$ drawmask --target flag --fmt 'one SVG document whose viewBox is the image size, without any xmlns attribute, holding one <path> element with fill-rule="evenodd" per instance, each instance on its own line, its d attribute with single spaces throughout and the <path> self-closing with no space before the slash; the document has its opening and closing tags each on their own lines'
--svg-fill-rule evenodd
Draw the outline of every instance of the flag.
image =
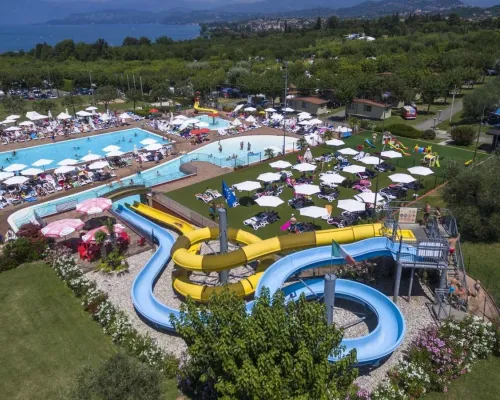
<svg viewBox="0 0 500 400">
<path fill-rule="evenodd" d="M 332 241 L 332 248 L 331 257 L 339 257 L 344 259 L 347 264 L 355 264 L 356 262 L 352 256 L 348 254 L 342 246 L 335 241 Z"/>
<path fill-rule="evenodd" d="M 236 204 L 237 200 L 233 192 L 232 192 L 224 181 L 222 181 L 222 189 L 223 195 L 226 201 L 230 208 L 232 208 L 234 204 L 235 202 Z"/>
</svg>

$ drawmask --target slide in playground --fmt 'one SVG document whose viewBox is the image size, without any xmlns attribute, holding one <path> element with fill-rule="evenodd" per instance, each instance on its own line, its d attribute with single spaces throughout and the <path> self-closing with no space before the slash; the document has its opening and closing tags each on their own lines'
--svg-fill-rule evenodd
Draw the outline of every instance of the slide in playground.
<svg viewBox="0 0 500 400">
<path fill-rule="evenodd" d="M 404 151 L 408 148 L 399 143 L 399 147 L 394 145 L 395 144 L 388 143 L 391 149 L 401 152 L 403 155 L 407 156 L 411 155 L 408 153 Z"/>
<path fill-rule="evenodd" d="M 366 336 L 353 339 L 344 339 L 342 343 L 348 350 L 356 348 L 359 364 L 374 364 L 387 356 L 400 345 L 406 330 L 403 316 L 397 307 L 382 293 L 360 283 L 338 279 L 336 286 L 336 294 L 363 304 L 374 311 L 378 319 L 377 327 Z M 179 315 L 179 311 L 158 301 L 153 292 L 155 283 L 170 260 L 175 241 L 171 233 L 135 212 L 120 205 L 116 211 L 125 219 L 142 231 L 151 235 L 158 245 L 157 250 L 136 277 L 131 290 L 132 301 L 137 312 L 147 321 L 159 329 L 174 330 L 169 317 Z M 331 245 L 298 252 L 280 259 L 264 272 L 257 286 L 256 295 L 266 286 L 273 292 L 281 288 L 282 283 L 289 277 L 305 269 L 328 265 L 332 262 L 336 264 L 344 263 L 343 259 L 331 257 Z M 381 256 L 395 256 L 398 246 L 385 237 L 374 237 L 343 246 L 345 250 L 358 261 Z M 321 294 L 323 283 L 320 279 L 307 280 L 307 287 L 301 282 L 290 285 L 283 289 L 291 301 L 302 292 L 311 296 L 310 288 L 317 294 Z M 375 232 L 375 227 L 370 225 L 365 232 Z M 246 307 L 251 310 L 253 303 L 249 302 Z M 363 230 L 367 227 L 358 226 Z M 173 218 L 170 222 L 175 223 Z M 335 361 L 334 357 L 329 360 Z"/>
<path fill-rule="evenodd" d="M 215 109 L 203 108 L 199 106 L 199 102 L 195 102 L 194 105 L 194 109 L 199 112 L 214 113 L 218 113 L 218 110 Z"/>
</svg>

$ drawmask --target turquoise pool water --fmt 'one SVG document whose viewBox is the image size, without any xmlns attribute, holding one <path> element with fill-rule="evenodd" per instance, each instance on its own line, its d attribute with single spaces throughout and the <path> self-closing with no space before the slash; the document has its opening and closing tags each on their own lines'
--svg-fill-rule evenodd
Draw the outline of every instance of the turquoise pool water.
<svg viewBox="0 0 500 400">
<path fill-rule="evenodd" d="M 142 184 L 149 187 L 172 181 L 187 176 L 180 169 L 182 165 L 191 161 L 204 161 L 223 167 L 235 167 L 254 163 L 265 159 L 264 150 L 268 147 L 282 148 L 283 142 L 283 136 L 270 136 L 256 135 L 252 136 L 236 136 L 221 141 L 223 151 L 219 153 L 217 140 L 192 152 L 160 165 L 156 166 L 149 164 L 152 168 L 122 179 L 122 183 L 113 182 L 78 193 L 70 194 L 66 197 L 35 205 L 15 212 L 8 218 L 9 224 L 19 227 L 33 219 L 36 214 L 42 217 L 73 208 L 79 203 L 90 198 L 100 197 L 111 191 L 124 186 Z M 117 140 L 126 135 L 133 137 L 137 133 L 136 142 L 138 143 L 146 137 L 160 138 L 158 136 L 140 129 L 129 130 L 116 132 L 112 140 Z M 286 137 L 286 151 L 294 150 L 297 139 Z M 103 144 L 98 139 L 102 136 L 95 136 L 95 143 L 99 142 L 98 149 L 114 143 Z M 247 142 L 251 142 L 251 152 L 247 151 Z M 71 156 L 63 154 L 56 159 L 63 159 Z M 240 150 L 240 141 L 244 141 L 244 149 Z M 43 154 L 44 159 L 50 157 Z M 236 159 L 231 156 L 237 155 Z"/>
<path fill-rule="evenodd" d="M 224 129 L 230 126 L 230 121 L 228 121 L 224 119 L 216 117 L 211 117 L 207 115 L 201 115 L 196 117 L 196 119 L 209 124 L 209 125 L 208 129 L 215 130 L 220 129 Z"/>
<path fill-rule="evenodd" d="M 51 139 L 47 139 L 38 146 L 17 150 L 15 155 L 10 151 L 0 153 L 0 166 L 5 167 L 11 164 L 16 163 L 24 164 L 30 167 L 33 163 L 42 158 L 47 159 L 54 160 L 54 162 L 46 167 L 46 169 L 57 168 L 57 163 L 67 158 L 78 159 L 86 155 L 90 152 L 100 155 L 105 156 L 106 153 L 102 149 L 110 145 L 114 145 L 120 147 L 120 151 L 126 152 L 130 152 L 134 150 L 134 144 L 139 149 L 144 146 L 140 142 L 147 138 L 151 138 L 161 143 L 166 143 L 161 136 L 139 129 L 135 128 L 88 137 L 71 139 L 67 141 L 52 143 Z"/>
</svg>

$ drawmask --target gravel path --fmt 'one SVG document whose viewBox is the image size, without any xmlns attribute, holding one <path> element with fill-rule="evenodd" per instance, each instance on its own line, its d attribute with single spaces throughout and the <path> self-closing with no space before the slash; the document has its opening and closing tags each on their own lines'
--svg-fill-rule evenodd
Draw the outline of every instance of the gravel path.
<svg viewBox="0 0 500 400">
<path fill-rule="evenodd" d="M 135 311 L 131 300 L 130 291 L 134 279 L 141 269 L 153 254 L 151 250 L 128 258 L 130 267 L 129 272 L 118 276 L 110 276 L 94 272 L 89 273 L 90 277 L 95 280 L 99 288 L 107 293 L 111 301 L 120 309 L 126 312 L 135 328 L 142 333 L 146 333 L 155 338 L 158 344 L 167 351 L 181 357 L 186 350 L 186 346 L 183 340 L 175 335 L 156 331 L 140 320 Z M 360 370 L 360 377 L 355 381 L 359 386 L 368 390 L 373 389 L 386 375 L 387 371 L 401 359 L 405 350 L 417 334 L 419 330 L 434 322 L 428 307 L 433 295 L 415 282 L 415 293 L 410 302 L 401 297 L 398 304 L 405 318 L 407 331 L 403 343 L 386 362 L 379 367 L 374 369 L 364 368 Z M 352 338 L 365 335 L 376 326 L 376 318 L 357 305 L 337 299 L 334 320 L 340 326 L 358 319 L 361 312 L 367 315 L 366 320 L 345 330 L 345 337 Z M 158 300 L 172 307 L 179 308 L 181 302 L 172 289 L 171 275 L 174 265 L 170 262 L 155 286 L 154 292 Z M 205 274 L 196 272 L 192 277 L 193 281 L 213 285 L 217 284 L 218 277 L 217 273 Z M 252 273 L 251 269 L 242 267 L 231 270 L 230 281 L 236 281 Z M 207 247 L 204 243 L 201 250 L 202 254 L 208 254 L 219 249 L 218 243 L 212 240 Z M 385 282 L 381 284 L 372 285 L 387 295 L 391 294 L 392 282 Z M 403 279 L 401 293 L 406 293 L 405 283 L 408 279 Z"/>
</svg>

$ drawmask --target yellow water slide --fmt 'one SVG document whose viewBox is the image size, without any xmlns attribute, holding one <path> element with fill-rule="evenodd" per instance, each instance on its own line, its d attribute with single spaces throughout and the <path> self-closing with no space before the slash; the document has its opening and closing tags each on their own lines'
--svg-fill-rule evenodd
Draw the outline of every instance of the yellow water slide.
<svg viewBox="0 0 500 400">
<path fill-rule="evenodd" d="M 199 102 L 195 102 L 194 105 L 194 109 L 199 112 L 214 113 L 218 113 L 218 110 L 214 109 L 204 108 L 200 107 Z"/>
<path fill-rule="evenodd" d="M 173 286 L 180 295 L 192 297 L 195 301 L 208 302 L 211 294 L 222 289 L 222 287 L 214 287 L 192 283 L 189 279 L 189 271 L 198 271 L 207 273 L 215 271 L 220 271 L 241 266 L 253 261 L 260 260 L 256 273 L 236 283 L 230 284 L 229 288 L 242 298 L 254 293 L 261 275 L 273 261 L 275 253 L 328 245 L 335 241 L 339 243 L 348 243 L 383 235 L 382 224 L 369 224 L 337 229 L 309 232 L 296 235 L 285 235 L 264 240 L 244 230 L 228 228 L 228 240 L 245 245 L 231 252 L 221 254 L 203 255 L 198 254 L 201 243 L 219 238 L 219 228 L 203 228 L 197 229 L 190 224 L 180 219 L 140 203 L 135 203 L 132 209 L 146 217 L 157 221 L 182 233 L 173 246 L 171 252 L 172 259 L 176 265 L 182 268 L 174 273 Z"/>
</svg>

